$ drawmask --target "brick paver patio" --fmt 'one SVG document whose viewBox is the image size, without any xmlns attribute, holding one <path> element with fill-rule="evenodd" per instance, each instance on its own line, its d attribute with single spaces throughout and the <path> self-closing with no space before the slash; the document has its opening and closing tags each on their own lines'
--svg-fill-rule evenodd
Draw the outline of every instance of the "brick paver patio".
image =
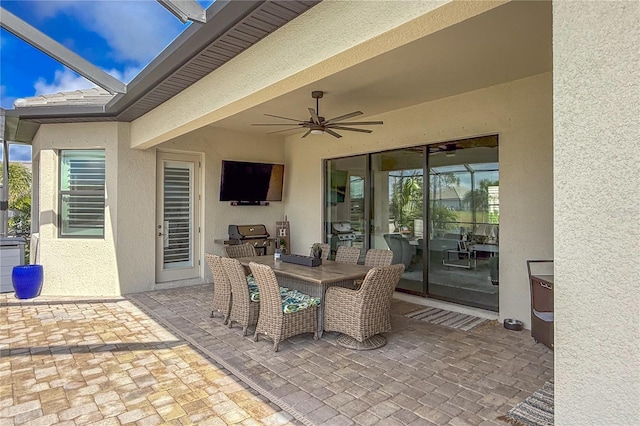
<svg viewBox="0 0 640 426">
<path fill-rule="evenodd" d="M 239 424 L 244 425 L 273 425 L 298 424 L 293 418 L 192 347 L 183 339 L 169 332 L 126 300 L 51 298 L 40 297 L 22 301 L 14 298 L 13 293 L 0 295 L 0 425 L 78 425 L 82 424 L 111 425 L 131 424 L 144 425 L 181 425 L 192 424 L 215 425 Z"/>
<path fill-rule="evenodd" d="M 495 419 L 540 388 L 553 374 L 553 353 L 533 340 L 528 331 L 510 332 L 494 321 L 466 332 L 407 318 L 401 315 L 420 307 L 404 302 L 393 300 L 392 332 L 387 335 L 388 344 L 379 350 L 356 352 L 337 346 L 334 333 L 327 333 L 317 342 L 308 334 L 281 343 L 279 353 L 272 353 L 272 343 L 262 339 L 257 343 L 241 335 L 240 327 L 226 328 L 220 318 L 210 318 L 211 285 L 189 287 L 136 294 L 113 300 L 81 300 L 39 297 L 25 302 L 0 294 L 0 343 L 2 350 L 0 365 L 0 424 L 187 424 L 434 425 L 507 425 Z"/>
</svg>

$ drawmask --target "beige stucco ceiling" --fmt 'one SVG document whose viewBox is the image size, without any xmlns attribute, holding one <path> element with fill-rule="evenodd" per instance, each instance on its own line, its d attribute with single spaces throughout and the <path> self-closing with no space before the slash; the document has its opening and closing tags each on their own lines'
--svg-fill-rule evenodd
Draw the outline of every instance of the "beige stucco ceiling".
<svg viewBox="0 0 640 426">
<path fill-rule="evenodd" d="M 551 3 L 546 1 L 515 1 L 495 8 L 482 14 L 322 79 L 212 124 L 214 126 L 249 132 L 266 133 L 284 129 L 291 126 L 275 127 L 255 127 L 251 123 L 273 123 L 286 121 L 263 116 L 265 113 L 305 120 L 309 119 L 307 109 L 316 105 L 311 96 L 311 90 L 324 90 L 326 95 L 320 102 L 320 114 L 329 118 L 357 110 L 365 112 L 358 120 L 405 107 L 551 71 L 552 67 Z M 301 129 L 279 135 L 302 133 Z"/>
</svg>

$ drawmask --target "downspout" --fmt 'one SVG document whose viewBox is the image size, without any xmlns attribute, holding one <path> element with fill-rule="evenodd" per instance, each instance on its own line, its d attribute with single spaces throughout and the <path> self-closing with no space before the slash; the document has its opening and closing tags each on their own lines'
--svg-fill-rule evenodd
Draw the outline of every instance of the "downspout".
<svg viewBox="0 0 640 426">
<path fill-rule="evenodd" d="M 8 195 L 9 191 L 8 184 L 8 143 L 5 137 L 5 112 L 4 108 L 0 108 L 0 140 L 2 141 L 3 157 L 2 172 L 3 170 L 3 180 L 2 189 L 0 192 L 0 237 L 8 237 Z"/>
<path fill-rule="evenodd" d="M 2 116 L 2 137 L 1 137 L 3 148 L 3 163 L 2 167 L 3 173 L 3 181 L 2 190 L 0 196 L 0 237 L 8 237 L 8 195 L 9 191 L 8 154 L 9 156 L 8 143 L 4 137 L 4 116 Z"/>
</svg>

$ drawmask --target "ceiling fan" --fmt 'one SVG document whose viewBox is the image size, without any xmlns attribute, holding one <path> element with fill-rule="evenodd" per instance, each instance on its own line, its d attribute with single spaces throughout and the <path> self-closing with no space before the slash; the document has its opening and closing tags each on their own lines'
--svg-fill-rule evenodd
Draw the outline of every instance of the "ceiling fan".
<svg viewBox="0 0 640 426">
<path fill-rule="evenodd" d="M 438 145 L 437 147 L 435 146 L 430 146 L 429 151 L 432 155 L 444 153 L 447 157 L 455 156 L 456 151 L 458 148 L 456 143 L 454 142 L 455 143 L 450 143 Z"/>
<path fill-rule="evenodd" d="M 383 121 L 370 121 L 352 122 L 342 121 L 363 114 L 360 110 L 329 119 L 319 115 L 319 99 L 323 97 L 324 91 L 312 91 L 312 98 L 316 99 L 316 109 L 307 108 L 311 116 L 308 121 L 268 114 L 263 115 L 296 122 L 296 124 L 278 123 L 265 123 L 251 124 L 254 126 L 273 126 L 294 125 L 294 127 L 268 133 L 270 134 L 283 132 L 299 128 L 307 128 L 308 130 L 303 134 L 302 139 L 311 134 L 320 134 L 327 133 L 337 138 L 343 137 L 333 130 L 353 131 L 356 132 L 371 133 L 372 130 L 349 127 L 344 126 L 373 125 L 383 124 Z"/>
</svg>

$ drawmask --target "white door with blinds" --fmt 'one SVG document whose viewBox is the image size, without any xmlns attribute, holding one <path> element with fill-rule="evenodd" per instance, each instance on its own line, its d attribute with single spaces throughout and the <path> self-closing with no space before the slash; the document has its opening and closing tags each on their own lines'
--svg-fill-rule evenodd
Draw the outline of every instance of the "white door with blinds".
<svg viewBox="0 0 640 426">
<path fill-rule="evenodd" d="M 164 282 L 200 277 L 200 244 L 199 183 L 200 179 L 199 156 L 194 155 L 158 152 L 157 157 L 157 180 L 156 259 L 156 282 Z"/>
</svg>

